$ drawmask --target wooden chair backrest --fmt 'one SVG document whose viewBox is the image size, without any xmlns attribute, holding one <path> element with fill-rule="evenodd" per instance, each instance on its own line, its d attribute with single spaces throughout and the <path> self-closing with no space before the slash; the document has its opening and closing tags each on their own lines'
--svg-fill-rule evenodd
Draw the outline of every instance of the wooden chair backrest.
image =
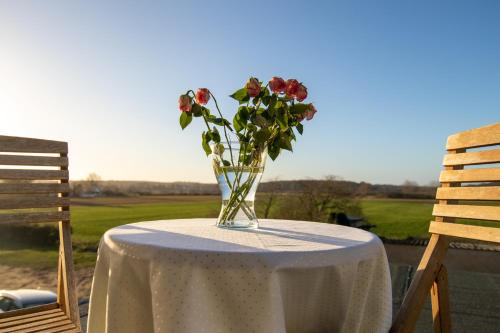
<svg viewBox="0 0 500 333">
<path fill-rule="evenodd" d="M 491 164 L 500 163 L 500 123 L 458 133 L 448 137 L 446 148 L 448 153 L 444 156 L 443 164 L 445 169 L 441 172 L 439 180 L 441 184 L 437 191 L 436 198 L 438 202 L 434 205 L 433 212 L 434 220 L 430 223 L 429 233 L 500 243 L 500 228 L 459 224 L 465 219 L 493 221 L 500 222 L 500 166 Z M 483 149 L 470 151 L 475 148 Z"/>
<path fill-rule="evenodd" d="M 494 147 L 500 145 L 500 122 L 487 126 L 458 133 L 448 137 L 446 148 L 447 152 L 443 160 L 444 168 L 440 175 L 441 186 L 437 189 L 436 200 L 433 211 L 434 221 L 431 221 L 429 230 L 431 236 L 400 309 L 395 317 L 390 333 L 409 333 L 413 331 L 427 296 L 430 291 L 434 331 L 442 333 L 451 332 L 451 322 L 449 310 L 447 272 L 444 262 L 449 243 L 449 236 L 493 242 L 500 242 L 500 227 L 461 224 L 465 220 L 500 221 L 500 167 L 494 163 L 500 163 L 500 147 Z"/>
<path fill-rule="evenodd" d="M 60 242 L 58 272 L 58 300 L 56 306 L 61 309 L 74 324 L 79 328 L 79 315 L 74 276 L 71 241 L 68 160 L 68 144 L 64 142 L 7 136 L 0 136 L 0 225 L 15 224 L 57 222 L 59 227 L 59 234 Z M 12 313 L 8 312 L 0 315 L 12 317 Z M 19 311 L 20 317 L 27 311 Z"/>
</svg>

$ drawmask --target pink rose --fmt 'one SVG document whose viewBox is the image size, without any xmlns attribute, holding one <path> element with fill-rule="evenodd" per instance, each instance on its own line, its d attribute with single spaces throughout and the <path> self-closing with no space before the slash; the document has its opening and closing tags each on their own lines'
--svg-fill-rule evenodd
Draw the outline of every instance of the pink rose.
<svg viewBox="0 0 500 333">
<path fill-rule="evenodd" d="M 196 100 L 198 104 L 205 105 L 207 104 L 210 98 L 210 93 L 208 89 L 206 88 L 199 88 L 196 93 Z"/>
<path fill-rule="evenodd" d="M 192 107 L 191 97 L 187 95 L 181 95 L 179 98 L 179 109 L 183 112 L 190 112 Z"/>
<path fill-rule="evenodd" d="M 258 96 L 261 90 L 261 87 L 259 81 L 255 78 L 251 78 L 247 81 L 246 86 L 246 87 L 248 94 L 250 97 L 254 97 Z"/>
<path fill-rule="evenodd" d="M 295 97 L 299 86 L 300 85 L 298 81 L 295 79 L 290 79 L 286 81 L 286 95 L 287 95 L 291 97 Z"/>
<path fill-rule="evenodd" d="M 295 96 L 298 102 L 301 102 L 306 99 L 308 94 L 307 92 L 307 88 L 301 84 L 300 84 L 297 89 Z"/>
<path fill-rule="evenodd" d="M 272 92 L 273 91 L 275 93 L 284 93 L 286 89 L 286 84 L 284 80 L 280 77 L 273 77 L 269 82 L 269 86 Z"/>
<path fill-rule="evenodd" d="M 306 118 L 308 121 L 313 119 L 314 116 L 317 111 L 313 104 L 312 103 L 308 105 L 308 110 L 305 114 Z"/>
</svg>

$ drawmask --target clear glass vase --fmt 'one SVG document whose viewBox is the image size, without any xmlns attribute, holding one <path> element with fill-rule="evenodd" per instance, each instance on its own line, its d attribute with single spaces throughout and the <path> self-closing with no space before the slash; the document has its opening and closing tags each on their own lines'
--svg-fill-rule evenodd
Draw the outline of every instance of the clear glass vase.
<svg viewBox="0 0 500 333">
<path fill-rule="evenodd" d="M 220 144 L 212 146 L 212 162 L 214 171 L 222 197 L 222 207 L 217 222 L 217 226 L 227 228 L 258 228 L 258 220 L 254 209 L 255 195 L 263 173 L 267 156 L 267 150 L 259 151 L 255 149 L 250 151 L 245 145 L 238 142 L 230 142 L 230 144 L 225 142 Z"/>
</svg>

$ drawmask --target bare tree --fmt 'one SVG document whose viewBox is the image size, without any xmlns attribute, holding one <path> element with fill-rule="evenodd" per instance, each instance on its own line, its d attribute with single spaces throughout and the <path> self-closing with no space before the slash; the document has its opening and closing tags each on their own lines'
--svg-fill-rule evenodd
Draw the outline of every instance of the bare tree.
<svg viewBox="0 0 500 333">
<path fill-rule="evenodd" d="M 93 172 L 89 174 L 86 179 L 88 186 L 88 192 L 96 193 L 100 193 L 101 191 L 101 183 L 102 179 L 97 173 Z"/>
<path fill-rule="evenodd" d="M 277 193 L 276 190 L 276 186 L 271 186 L 269 190 L 266 192 L 264 214 L 264 218 L 268 218 L 272 208 L 276 201 L 276 197 Z M 270 182 L 274 182 L 279 181 L 277 177 L 270 180 Z"/>
<path fill-rule="evenodd" d="M 342 213 L 360 216 L 362 215 L 361 206 L 359 200 L 353 198 L 353 193 L 346 188 L 345 183 L 337 180 L 337 178 L 329 176 L 325 180 L 312 182 L 313 181 L 297 181 L 301 188 L 300 192 L 290 193 L 285 194 L 280 201 L 279 208 L 277 212 L 278 218 L 287 218 L 289 219 L 328 222 L 332 213 Z"/>
</svg>

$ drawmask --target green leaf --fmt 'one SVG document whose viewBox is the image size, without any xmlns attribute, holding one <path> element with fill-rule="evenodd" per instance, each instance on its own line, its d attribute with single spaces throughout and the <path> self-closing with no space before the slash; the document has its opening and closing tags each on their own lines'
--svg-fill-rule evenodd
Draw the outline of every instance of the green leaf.
<svg viewBox="0 0 500 333">
<path fill-rule="evenodd" d="M 250 112 L 249 108 L 245 106 L 240 106 L 238 110 L 239 119 L 245 122 L 247 122 L 249 117 Z"/>
<path fill-rule="evenodd" d="M 191 113 L 194 117 L 198 117 L 202 116 L 202 113 L 203 107 L 202 107 L 198 104 L 197 103 L 193 103 L 191 111 Z M 209 111 L 208 112 L 209 114 Z"/>
<path fill-rule="evenodd" d="M 265 96 L 263 97 L 262 98 L 262 103 L 266 106 L 268 106 L 271 100 L 271 96 Z"/>
<path fill-rule="evenodd" d="M 244 129 L 244 125 L 242 121 L 240 120 L 239 113 L 238 113 L 234 116 L 233 120 L 233 124 L 234 128 L 237 132 L 239 132 Z"/>
<path fill-rule="evenodd" d="M 226 160 L 222 160 L 223 165 L 227 167 L 232 165 L 231 164 L 230 162 Z"/>
<path fill-rule="evenodd" d="M 192 117 L 191 113 L 187 112 L 182 112 L 180 116 L 180 120 L 179 120 L 181 128 L 184 129 L 190 124 L 192 120 Z"/>
<path fill-rule="evenodd" d="M 249 100 L 249 98 L 248 93 L 246 88 L 243 88 L 238 90 L 231 95 L 229 96 L 236 100 L 240 102 L 245 102 Z"/>
<path fill-rule="evenodd" d="M 266 110 L 270 117 L 274 117 L 276 113 L 276 109 L 270 106 L 269 106 L 267 110 Z"/>
<path fill-rule="evenodd" d="M 300 135 L 301 134 L 302 136 L 303 132 L 303 125 L 300 123 L 299 122 L 296 126 L 296 128 Z"/>
<path fill-rule="evenodd" d="M 212 152 L 212 151 L 209 145 L 210 139 L 210 133 L 208 132 L 203 132 L 202 135 L 202 147 L 206 153 L 207 156 L 211 154 Z"/>
<path fill-rule="evenodd" d="M 308 104 L 299 103 L 292 105 L 290 108 L 290 112 L 293 114 L 302 114 L 308 111 L 309 106 Z"/>
<path fill-rule="evenodd" d="M 266 118 L 259 114 L 255 117 L 254 123 L 263 128 L 271 126 L 270 125 Z"/>
<path fill-rule="evenodd" d="M 261 97 L 266 97 L 270 96 L 270 92 L 269 88 L 265 87 L 266 88 L 263 88 L 260 94 L 261 95 L 263 96 Z"/>
<path fill-rule="evenodd" d="M 224 124 L 224 119 L 222 118 L 216 118 L 211 121 L 211 122 L 219 126 L 223 126 Z"/>
<path fill-rule="evenodd" d="M 284 131 L 288 129 L 288 116 L 284 109 L 280 109 L 277 114 L 276 117 L 276 119 L 280 127 L 281 131 Z"/>
<path fill-rule="evenodd" d="M 237 137 L 238 136 L 240 143 L 240 144 L 243 143 L 250 141 L 248 140 L 250 139 L 243 134 L 241 133 L 236 133 Z"/>
<path fill-rule="evenodd" d="M 220 139 L 220 135 L 216 127 L 213 127 L 213 129 L 211 135 L 212 140 L 216 143 L 220 143 L 221 137 Z"/>
<path fill-rule="evenodd" d="M 211 116 L 214 117 L 210 114 L 210 110 L 207 108 L 203 106 L 201 106 L 201 111 L 202 115 L 205 115 L 207 117 Z"/>
<path fill-rule="evenodd" d="M 256 142 L 261 145 L 265 143 L 271 136 L 271 132 L 267 129 L 262 129 L 254 133 L 254 137 Z"/>
<path fill-rule="evenodd" d="M 270 96 L 269 107 L 271 108 L 275 108 L 275 107 L 277 100 L 277 96 L 274 94 Z"/>
<path fill-rule="evenodd" d="M 288 151 L 293 151 L 293 149 L 291 143 L 291 138 L 287 136 L 283 135 L 279 138 L 279 147 L 283 149 L 290 150 Z"/>
<path fill-rule="evenodd" d="M 254 124 L 250 123 L 248 123 L 247 125 L 246 123 L 246 128 L 247 126 L 248 131 L 252 132 L 257 130 L 257 128 Z"/>
<path fill-rule="evenodd" d="M 231 131 L 233 131 L 233 127 L 232 129 L 231 124 L 228 120 L 224 119 L 223 121 L 225 126 Z"/>
<path fill-rule="evenodd" d="M 268 148 L 268 154 L 273 161 L 276 160 L 276 159 L 280 153 L 280 149 L 279 146 L 278 146 L 273 143 Z"/>
<path fill-rule="evenodd" d="M 216 153 L 220 155 L 222 155 L 225 150 L 224 146 L 222 145 L 224 144 L 219 144 L 221 143 L 217 144 L 215 150 L 216 148 L 215 153 Z"/>
</svg>

